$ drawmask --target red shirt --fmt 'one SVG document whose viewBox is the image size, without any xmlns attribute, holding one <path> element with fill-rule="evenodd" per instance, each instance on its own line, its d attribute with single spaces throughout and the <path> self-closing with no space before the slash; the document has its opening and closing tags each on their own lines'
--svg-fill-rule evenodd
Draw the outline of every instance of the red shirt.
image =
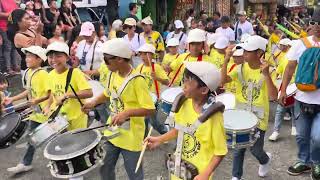
<svg viewBox="0 0 320 180">
<path fill-rule="evenodd" d="M 18 7 L 15 1 L 13 0 L 0 0 L 0 11 L 6 13 L 10 13 L 14 10 L 18 8 Z M 7 31 L 7 28 L 8 18 L 6 18 L 2 17 L 1 19 L 0 17 L 0 29 L 5 32 Z"/>
</svg>

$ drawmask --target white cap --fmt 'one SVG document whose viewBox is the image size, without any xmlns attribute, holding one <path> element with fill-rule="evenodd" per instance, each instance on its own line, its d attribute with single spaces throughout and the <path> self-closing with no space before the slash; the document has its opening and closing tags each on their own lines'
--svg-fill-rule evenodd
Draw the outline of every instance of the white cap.
<svg viewBox="0 0 320 180">
<path fill-rule="evenodd" d="M 146 52 L 153 53 L 154 54 L 156 49 L 155 48 L 153 45 L 146 43 L 142 45 L 138 50 L 138 52 Z"/>
<path fill-rule="evenodd" d="M 153 25 L 153 22 L 150 16 L 145 17 L 144 19 L 142 19 L 141 23 L 148 25 Z"/>
<path fill-rule="evenodd" d="M 118 57 L 127 58 L 125 59 L 130 59 L 132 54 L 132 52 L 129 46 L 129 45 L 124 39 L 120 38 L 116 38 L 109 40 L 104 43 L 103 44 L 102 49 L 102 53 Z"/>
<path fill-rule="evenodd" d="M 283 38 L 285 39 L 281 39 L 279 42 L 279 45 L 289 46 L 291 42 L 292 41 L 288 38 Z"/>
<path fill-rule="evenodd" d="M 184 28 L 183 22 L 180 20 L 175 20 L 174 23 L 176 29 L 179 29 Z"/>
<path fill-rule="evenodd" d="M 220 72 L 217 67 L 213 64 L 208 62 L 202 61 L 200 62 L 184 62 L 186 69 L 187 69 L 201 79 L 207 86 L 212 92 L 215 91 L 220 84 L 221 82 L 221 76 Z"/>
<path fill-rule="evenodd" d="M 174 38 L 172 38 L 168 40 L 167 47 L 179 46 L 179 44 L 180 44 L 178 39 Z"/>
<path fill-rule="evenodd" d="M 242 48 L 238 49 L 236 48 L 241 46 L 236 46 L 232 49 L 233 55 L 231 56 L 237 56 L 235 57 L 243 56 L 244 50 Z"/>
<path fill-rule="evenodd" d="M 247 38 L 247 40 L 243 43 L 238 45 L 240 46 L 246 51 L 254 51 L 260 49 L 264 51 L 266 50 L 266 47 L 268 43 L 268 40 L 265 39 L 260 36 L 256 35 L 254 35 Z"/>
<path fill-rule="evenodd" d="M 216 43 L 216 42 L 219 38 L 220 37 L 223 35 L 218 33 L 210 34 L 211 33 L 207 34 L 207 42 L 208 46 L 212 46 L 211 45 Z"/>
<path fill-rule="evenodd" d="M 123 22 L 119 19 L 118 19 L 114 21 L 113 21 L 112 25 L 112 29 L 118 29 L 122 26 Z"/>
<path fill-rule="evenodd" d="M 222 37 L 219 37 L 214 45 L 215 48 L 218 49 L 226 49 L 224 48 L 228 47 L 229 43 L 229 39 L 224 36 L 220 36 Z"/>
<path fill-rule="evenodd" d="M 251 36 L 250 34 L 246 33 L 242 35 L 240 41 L 241 43 L 245 42 L 247 38 Z"/>
<path fill-rule="evenodd" d="M 65 53 L 65 54 L 69 56 L 69 47 L 66 43 L 58 41 L 56 41 L 48 45 L 47 49 L 46 50 L 46 55 L 48 55 L 48 53 L 52 51 Z"/>
<path fill-rule="evenodd" d="M 196 28 L 198 29 L 194 29 L 190 30 L 189 35 L 188 33 L 187 41 L 188 43 L 195 42 L 205 42 L 206 40 L 206 32 L 203 30 Z"/>
<path fill-rule="evenodd" d="M 293 46 L 301 40 L 291 40 L 289 44 L 291 47 Z"/>
<path fill-rule="evenodd" d="M 39 46 L 31 46 L 27 48 L 22 48 L 21 50 L 25 55 L 28 52 L 38 56 L 40 58 L 44 61 L 48 60 L 47 59 L 46 52 L 46 50 Z"/>
<path fill-rule="evenodd" d="M 127 18 L 126 20 L 125 18 L 124 24 L 131 26 L 136 26 L 136 24 L 137 24 L 135 19 L 133 18 Z"/>
<path fill-rule="evenodd" d="M 244 16 L 248 15 L 246 13 L 246 11 L 239 11 L 238 15 Z"/>
</svg>

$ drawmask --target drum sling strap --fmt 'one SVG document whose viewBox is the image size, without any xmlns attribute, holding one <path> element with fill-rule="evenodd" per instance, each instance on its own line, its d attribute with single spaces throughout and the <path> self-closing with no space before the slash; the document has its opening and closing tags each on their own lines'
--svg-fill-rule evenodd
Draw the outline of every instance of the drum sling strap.
<svg viewBox="0 0 320 180">
<path fill-rule="evenodd" d="M 93 65 L 95 56 L 95 52 L 96 46 L 99 40 L 96 40 L 96 41 L 93 48 L 93 53 L 91 62 L 90 69 L 91 71 L 93 69 Z"/>
<path fill-rule="evenodd" d="M 183 143 L 183 139 L 184 133 L 191 134 L 189 135 L 194 135 L 194 134 L 200 125 L 205 122 L 214 114 L 218 112 L 223 112 L 225 107 L 222 102 L 212 102 L 209 104 L 205 104 L 203 107 L 203 112 L 197 120 L 189 127 L 188 127 L 175 123 L 174 128 L 178 130 L 177 145 L 175 153 L 174 174 L 175 176 L 180 177 L 182 171 L 181 170 L 182 155 Z M 178 112 L 183 104 L 187 98 L 185 97 L 183 93 L 180 93 L 175 99 L 172 106 L 171 112 Z M 189 163 L 185 162 L 183 162 L 187 164 Z M 193 175 L 194 176 L 197 174 Z"/>
<path fill-rule="evenodd" d="M 248 102 L 246 103 L 237 103 L 237 108 L 247 110 L 255 114 L 259 119 L 263 119 L 264 115 L 264 109 L 260 107 L 254 106 L 253 105 L 253 89 L 255 88 L 260 90 L 265 79 L 262 77 L 256 85 L 253 83 L 248 83 L 244 80 L 243 75 L 243 64 L 241 64 L 238 68 L 238 76 L 241 83 L 248 86 L 247 96 L 248 98 Z"/>
</svg>

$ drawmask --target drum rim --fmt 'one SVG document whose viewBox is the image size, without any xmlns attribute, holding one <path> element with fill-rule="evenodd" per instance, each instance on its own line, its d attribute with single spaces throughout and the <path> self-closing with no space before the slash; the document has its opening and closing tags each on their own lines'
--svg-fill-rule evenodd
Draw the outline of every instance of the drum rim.
<svg viewBox="0 0 320 180">
<path fill-rule="evenodd" d="M 228 109 L 223 112 L 225 113 L 227 111 L 233 111 L 231 110 L 236 111 L 234 110 L 239 111 L 243 111 L 248 112 L 255 116 L 257 120 L 257 123 L 253 126 L 249 128 L 245 129 L 238 130 L 232 129 L 231 129 L 224 127 L 224 128 L 226 131 L 226 133 L 228 129 L 229 130 L 237 132 L 247 132 L 252 130 L 253 129 L 257 128 L 259 124 L 259 122 L 260 122 L 258 117 L 253 113 L 252 112 L 240 109 Z M 225 122 L 225 119 L 224 120 Z"/>
<path fill-rule="evenodd" d="M 102 137 L 101 133 L 97 130 L 91 130 L 97 134 L 97 138 L 88 146 L 81 150 L 76 151 L 68 154 L 62 155 L 53 155 L 48 153 L 48 148 L 52 141 L 49 142 L 46 146 L 44 150 L 44 157 L 48 158 L 47 159 L 56 161 L 65 160 L 73 159 L 74 158 L 85 153 L 86 153 L 91 150 L 98 145 L 102 138 Z M 65 134 L 69 134 L 73 132 L 74 132 L 78 131 L 76 130 L 72 131 L 69 131 L 65 133 L 59 135 L 54 138 L 53 140 Z"/>
<path fill-rule="evenodd" d="M 8 135 L 2 138 L 3 143 L 4 142 L 8 140 L 10 136 L 12 136 L 18 127 L 23 123 L 25 123 L 26 126 L 26 122 L 22 121 L 21 116 L 19 113 L 15 112 L 11 112 L 6 114 L 5 113 L 5 117 L 7 115 L 14 114 L 18 114 L 19 118 L 19 120 L 15 127 L 13 129 L 9 134 L 8 132 Z M 25 132 L 24 130 L 23 133 Z M 0 140 L 1 142 L 1 137 Z"/>
<path fill-rule="evenodd" d="M 163 91 L 160 95 L 160 99 L 163 100 L 165 100 L 163 98 L 163 94 L 167 91 L 171 89 L 181 89 L 181 92 L 178 93 L 177 95 L 178 95 L 182 92 L 183 92 L 183 88 L 181 87 L 170 87 L 172 88 L 168 88 Z M 173 103 L 173 102 L 172 101 L 172 103 Z"/>
</svg>

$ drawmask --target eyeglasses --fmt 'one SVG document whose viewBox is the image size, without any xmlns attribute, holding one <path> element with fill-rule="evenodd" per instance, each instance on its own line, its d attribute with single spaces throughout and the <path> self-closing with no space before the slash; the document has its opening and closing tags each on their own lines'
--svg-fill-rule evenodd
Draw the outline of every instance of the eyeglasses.
<svg viewBox="0 0 320 180">
<path fill-rule="evenodd" d="M 309 24 L 310 25 L 314 26 L 315 25 L 319 25 L 319 22 L 314 21 L 310 21 Z"/>
</svg>

